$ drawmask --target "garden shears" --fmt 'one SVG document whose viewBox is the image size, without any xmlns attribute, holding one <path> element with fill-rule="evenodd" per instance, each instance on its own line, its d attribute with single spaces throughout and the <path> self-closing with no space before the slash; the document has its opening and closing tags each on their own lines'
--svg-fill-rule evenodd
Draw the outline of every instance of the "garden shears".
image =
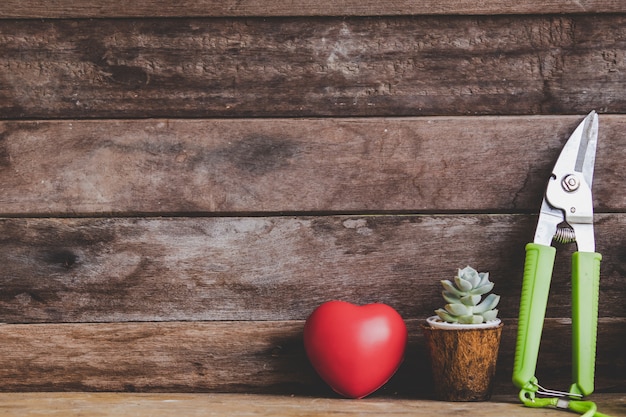
<svg viewBox="0 0 626 417">
<path fill-rule="evenodd" d="M 513 375 L 513 382 L 521 390 L 519 396 L 524 405 L 531 407 L 555 407 L 583 413 L 584 416 L 606 416 L 597 412 L 595 403 L 581 399 L 593 393 L 594 385 L 600 267 L 601 255 L 595 251 L 593 220 L 592 184 L 598 133 L 598 115 L 592 110 L 577 127 L 565 144 L 556 162 L 549 180 L 542 203 L 533 243 L 527 243 L 520 305 L 518 329 Z M 577 248 L 572 257 L 572 354 L 573 382 L 568 391 L 549 390 L 540 386 L 535 374 L 541 336 L 546 310 L 550 283 L 557 249 L 551 245 L 553 241 L 564 244 L 576 242 Z"/>
</svg>

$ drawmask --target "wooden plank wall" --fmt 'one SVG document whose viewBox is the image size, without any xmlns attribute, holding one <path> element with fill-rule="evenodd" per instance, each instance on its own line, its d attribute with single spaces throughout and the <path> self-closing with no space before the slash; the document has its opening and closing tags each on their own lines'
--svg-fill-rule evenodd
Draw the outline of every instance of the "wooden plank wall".
<svg viewBox="0 0 626 417">
<path fill-rule="evenodd" d="M 5 0 L 0 8 L 0 242 L 0 377 L 2 390 L 220 391 L 332 395 L 308 365 L 301 343 L 303 320 L 322 302 L 336 298 L 356 303 L 385 302 L 397 309 L 406 320 L 411 334 L 406 362 L 382 392 L 386 395 L 428 396 L 428 363 L 419 323 L 440 305 L 438 282 L 468 264 L 489 271 L 503 300 L 500 313 L 506 324 L 498 369 L 498 393 L 515 392 L 510 381 L 525 244 L 531 240 L 544 185 L 564 141 L 586 113 L 595 108 L 601 115 L 595 186 L 597 248 L 603 254 L 596 390 L 619 393 L 625 384 L 626 294 L 626 198 L 622 163 L 626 158 L 626 5 L 618 0 L 490 1 L 213 1 L 71 1 Z M 543 385 L 560 390 L 569 387 L 569 247 L 561 247 L 557 259 L 538 374 Z"/>
</svg>

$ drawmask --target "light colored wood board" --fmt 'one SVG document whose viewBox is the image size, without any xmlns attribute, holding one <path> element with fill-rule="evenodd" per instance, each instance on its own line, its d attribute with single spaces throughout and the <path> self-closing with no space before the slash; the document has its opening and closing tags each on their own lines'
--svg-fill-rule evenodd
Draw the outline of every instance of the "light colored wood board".
<svg viewBox="0 0 626 417">
<path fill-rule="evenodd" d="M 289 395 L 316 395 L 326 397 L 338 397 L 318 377 L 306 358 L 302 340 L 303 321 L 253 322 L 198 322 L 0 325 L 0 376 L 3 382 L 0 391 L 94 391 L 275 393 Z M 433 395 L 429 361 L 419 320 L 407 320 L 409 339 L 405 360 L 396 374 L 376 395 L 429 399 Z M 554 389 L 566 389 L 571 384 L 570 344 L 570 324 L 563 320 L 548 319 L 545 326 L 537 374 L 541 384 Z M 623 344 L 625 319 L 600 319 L 599 324 L 596 383 L 596 392 L 616 392 L 623 386 L 625 355 Z M 515 320 L 507 320 L 503 329 L 502 342 L 496 374 L 495 394 L 514 394 L 517 390 L 511 382 L 516 329 Z"/>
<path fill-rule="evenodd" d="M 434 117 L 412 118 L 308 119 L 129 120 L 0 122 L 0 213 L 7 215 L 45 215 L 157 213 L 366 212 L 448 212 L 452 211 L 511 212 L 537 212 L 553 165 L 565 141 L 585 115 L 575 116 L 499 117 Z M 594 205 L 597 212 L 626 210 L 626 194 L 614 191 L 621 188 L 623 162 L 626 158 L 626 142 L 622 133 L 626 128 L 626 116 L 601 115 L 599 145 L 594 183 Z"/>
<path fill-rule="evenodd" d="M 446 216 L 361 216 L 234 218 L 2 219 L 0 223 L 2 246 L 0 253 L 0 321 L 16 323 L 35 322 L 213 320 L 264 320 L 305 319 L 319 303 L 333 299 L 341 299 L 361 304 L 380 301 L 390 304 L 409 319 L 429 315 L 442 304 L 440 280 L 453 278 L 458 268 L 470 265 L 481 271 L 489 271 L 503 300 L 500 307 L 502 317 L 516 317 L 523 270 L 525 244 L 532 240 L 536 217 L 504 215 L 450 215 Z M 596 215 L 597 250 L 603 254 L 600 315 L 626 317 L 626 307 L 619 297 L 626 292 L 624 273 L 624 214 Z M 570 313 L 570 263 L 573 246 L 558 251 L 548 312 L 549 317 L 568 317 Z"/>
<path fill-rule="evenodd" d="M 402 417 L 422 417 L 431 416 L 450 417 L 464 414 L 485 417 L 525 417 L 530 414 L 537 417 L 553 417 L 558 415 L 554 409 L 533 409 L 531 413 L 519 404 L 514 396 L 497 396 L 488 403 L 451 403 L 438 401 L 388 398 L 371 398 L 360 400 L 348 400 L 310 397 L 295 397 L 241 394 L 174 394 L 170 393 L 152 394 L 117 393 L 13 393 L 0 395 L 0 408 L 6 417 L 29 417 L 50 416 L 75 417 L 87 415 L 94 417 L 116 416 L 151 417 L 170 416 L 174 414 L 192 417 L 230 416 L 234 417 L 267 416 L 305 417 L 321 415 L 333 417 L 376 416 L 384 415 Z M 622 394 L 606 394 L 594 397 L 599 406 L 599 411 L 617 417 L 626 415 L 626 397 Z"/>
<path fill-rule="evenodd" d="M 339 2 L 328 0 L 296 0 L 288 2 L 258 0 L 228 1 L 208 0 L 186 1 L 173 2 L 164 0 L 153 0 L 129 3 L 119 0 L 108 0 L 102 1 L 86 0 L 79 2 L 68 0 L 52 0 L 48 1 L 34 0 L 5 0 L 0 11 L 0 18 L 91 18 L 114 17 L 149 17 L 250 16 L 331 16 L 448 15 L 530 14 L 567 13 L 626 13 L 626 6 L 618 0 L 556 0 L 544 1 L 539 4 L 531 0 L 513 2 L 500 0 L 475 1 L 465 0 L 426 0 L 420 1 L 400 0 L 381 2 L 370 0 L 348 0 Z"/>
<path fill-rule="evenodd" d="M 518 16 L 451 16 L 356 18 L 278 18 L 63 20 L 5 20 L 0 27 L 0 114 L 4 118 L 87 118 L 206 117 L 384 116 L 570 113 L 586 113 L 591 109 L 612 113 L 626 112 L 626 84 L 623 79 L 626 62 L 621 58 L 626 52 L 626 16 L 621 14 L 600 15 Z"/>
<path fill-rule="evenodd" d="M 241 394 L 174 394 L 170 393 L 154 394 L 112 393 L 13 393 L 0 395 L 0 408 L 6 417 L 29 417 L 50 416 L 75 417 L 87 415 L 95 417 L 115 416 L 156 417 L 180 414 L 191 417 L 230 416 L 234 417 L 267 416 L 305 417 L 321 415 L 334 417 L 367 416 L 379 416 L 383 413 L 390 416 L 409 417 L 431 416 L 450 417 L 465 414 L 486 417 L 525 417 L 530 414 L 537 417 L 553 417 L 558 415 L 554 409 L 533 409 L 531 413 L 517 402 L 514 396 L 499 396 L 486 403 L 454 403 L 424 400 L 385 398 L 371 398 L 360 400 L 348 400 L 310 397 L 295 397 Z M 595 397 L 601 412 L 617 417 L 625 415 L 626 400 L 624 394 L 607 394 Z"/>
</svg>

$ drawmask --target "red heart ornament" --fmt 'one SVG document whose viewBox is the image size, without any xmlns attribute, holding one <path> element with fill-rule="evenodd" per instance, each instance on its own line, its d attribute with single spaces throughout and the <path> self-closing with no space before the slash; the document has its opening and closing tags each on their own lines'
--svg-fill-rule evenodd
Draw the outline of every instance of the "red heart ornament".
<svg viewBox="0 0 626 417">
<path fill-rule="evenodd" d="M 322 379 L 335 391 L 341 395 L 351 398 L 362 398 L 377 390 L 393 376 L 403 359 L 407 340 L 407 332 L 405 324 L 398 312 L 388 305 L 378 303 L 359 306 L 344 301 L 329 301 L 319 306 L 307 319 L 304 329 L 304 344 L 307 355 L 313 366 Z"/>
</svg>

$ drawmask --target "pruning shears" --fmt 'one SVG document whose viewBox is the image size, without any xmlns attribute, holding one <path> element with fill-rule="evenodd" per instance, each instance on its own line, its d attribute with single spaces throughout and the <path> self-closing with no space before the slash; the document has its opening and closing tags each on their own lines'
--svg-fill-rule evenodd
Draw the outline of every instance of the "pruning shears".
<svg viewBox="0 0 626 417">
<path fill-rule="evenodd" d="M 555 407 L 583 413 L 585 417 L 606 415 L 597 412 L 595 403 L 581 399 L 591 394 L 594 388 L 600 267 L 601 255 L 595 251 L 593 220 L 592 186 L 598 133 L 598 116 L 593 110 L 581 122 L 564 145 L 550 176 L 541 207 L 533 243 L 527 243 L 519 315 L 518 330 L 513 375 L 513 382 L 521 390 L 519 396 L 524 405 L 531 407 Z M 553 241 L 564 244 L 576 242 L 577 248 L 572 257 L 572 352 L 573 383 L 567 392 L 545 389 L 539 385 L 535 373 L 550 284 L 557 249 L 551 245 Z"/>
</svg>

